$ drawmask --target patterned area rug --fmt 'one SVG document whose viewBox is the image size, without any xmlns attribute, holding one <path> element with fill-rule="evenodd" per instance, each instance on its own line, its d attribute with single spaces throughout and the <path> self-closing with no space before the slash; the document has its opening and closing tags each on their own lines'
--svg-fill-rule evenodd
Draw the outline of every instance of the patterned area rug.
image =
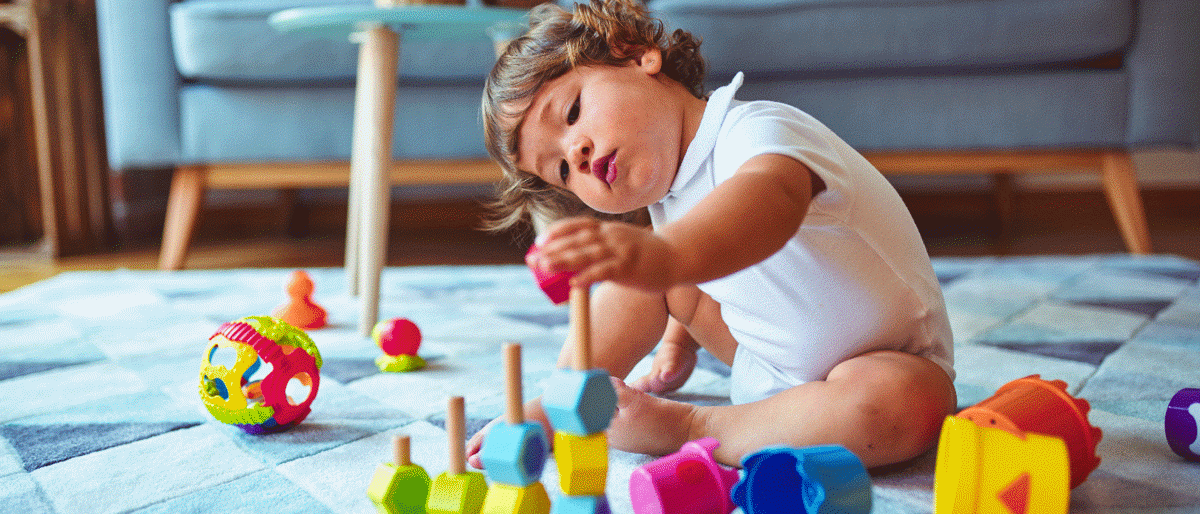
<svg viewBox="0 0 1200 514">
<path fill-rule="evenodd" d="M 310 332 L 324 358 L 319 392 L 306 421 L 292 431 L 256 437 L 214 421 L 198 400 L 198 371 L 207 340 L 221 323 L 249 315 L 266 314 L 285 300 L 284 287 L 291 269 L 164 272 L 69 272 L 0 297 L 0 512 L 170 512 L 374 512 L 365 491 L 376 465 L 391 459 L 390 439 L 400 433 L 412 436 L 412 460 L 434 475 L 448 468 L 443 414 L 448 395 L 466 397 L 469 433 L 504 410 L 499 346 L 508 340 L 523 343 L 526 396 L 538 395 L 567 331 L 567 308 L 550 305 L 523 266 L 391 268 L 384 271 L 381 316 L 412 318 L 425 334 L 421 354 L 430 364 L 421 371 L 400 374 L 380 373 L 373 362 L 380 350 L 354 330 L 356 309 L 339 269 L 312 269 L 317 301 L 329 310 L 331 327 Z M 1182 387 L 1200 387 L 1200 264 L 1175 257 L 1086 256 L 1023 258 L 937 259 L 934 265 L 943 284 L 956 338 L 957 387 L 963 408 L 984 399 L 1006 382 L 1031 374 L 1068 382 L 1068 391 L 1091 402 L 1090 422 L 1103 430 L 1100 467 L 1071 494 L 1071 512 L 1196 512 L 1200 503 L 1200 464 L 1186 462 L 1170 450 L 1163 435 L 1163 417 L 1171 396 Z M 905 466 L 872 474 L 875 513 L 930 513 L 935 455 L 932 451 Z M 728 368 L 708 355 L 677 398 L 704 404 L 728 403 Z M 612 451 L 607 491 L 615 513 L 630 513 L 628 475 L 650 457 Z M 551 459 L 542 480 L 555 497 L 557 472 Z M 633 376 L 648 369 L 644 360 Z"/>
</svg>

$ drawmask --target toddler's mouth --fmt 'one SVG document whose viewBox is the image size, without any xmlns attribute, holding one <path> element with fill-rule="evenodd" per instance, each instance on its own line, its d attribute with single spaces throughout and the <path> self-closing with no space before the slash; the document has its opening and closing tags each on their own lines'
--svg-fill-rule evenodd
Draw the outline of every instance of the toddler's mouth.
<svg viewBox="0 0 1200 514">
<path fill-rule="evenodd" d="M 592 174 L 610 186 L 616 178 L 617 174 L 617 169 L 615 163 L 615 151 L 608 155 L 594 161 L 592 165 Z"/>
</svg>

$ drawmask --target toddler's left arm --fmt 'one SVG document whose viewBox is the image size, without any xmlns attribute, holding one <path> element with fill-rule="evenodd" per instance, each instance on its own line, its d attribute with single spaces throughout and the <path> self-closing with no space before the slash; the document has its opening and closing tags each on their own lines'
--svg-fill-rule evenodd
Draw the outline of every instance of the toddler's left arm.
<svg viewBox="0 0 1200 514">
<path fill-rule="evenodd" d="M 617 222 L 603 222 L 588 218 L 572 218 L 552 225 L 546 232 L 538 254 L 531 256 L 531 264 L 550 272 L 577 270 L 576 283 L 589 283 L 606 280 L 641 289 L 663 291 L 675 285 L 701 283 L 728 275 L 762 261 L 780 249 L 797 231 L 814 193 L 815 175 L 802 163 L 790 157 L 774 154 L 763 154 L 750 159 L 729 179 L 719 185 L 682 218 L 655 231 Z"/>
<path fill-rule="evenodd" d="M 673 274 L 677 283 L 695 284 L 717 279 L 754 265 L 778 251 L 798 230 L 813 196 L 815 175 L 805 165 L 791 157 L 775 154 L 762 154 L 750 159 L 729 179 L 719 185 L 682 218 L 663 227 L 658 233 L 679 256 Z"/>
</svg>

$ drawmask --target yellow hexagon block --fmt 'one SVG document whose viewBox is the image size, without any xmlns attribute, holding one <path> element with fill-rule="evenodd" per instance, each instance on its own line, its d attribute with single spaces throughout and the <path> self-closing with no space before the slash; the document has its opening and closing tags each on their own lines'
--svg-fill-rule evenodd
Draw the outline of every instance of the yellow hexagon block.
<svg viewBox="0 0 1200 514">
<path fill-rule="evenodd" d="M 521 486 L 499 483 L 493 483 L 489 489 L 481 510 L 481 514 L 549 514 L 551 507 L 550 499 L 542 483 L 538 482 L 533 482 L 526 486 Z"/>
<path fill-rule="evenodd" d="M 576 496 L 599 496 L 605 493 L 606 479 L 608 467 L 607 437 L 604 432 L 583 436 L 574 435 L 559 431 L 555 433 L 554 454 L 560 477 L 560 487 L 565 495 Z"/>
</svg>

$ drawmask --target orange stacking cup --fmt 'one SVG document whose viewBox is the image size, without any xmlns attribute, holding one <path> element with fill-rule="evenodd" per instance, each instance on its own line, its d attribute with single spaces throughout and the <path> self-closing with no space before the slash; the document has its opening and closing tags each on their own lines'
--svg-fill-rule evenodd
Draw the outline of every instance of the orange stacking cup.
<svg viewBox="0 0 1200 514">
<path fill-rule="evenodd" d="M 1087 417 L 1090 407 L 1086 400 L 1074 397 L 1066 392 L 1066 383 L 1060 380 L 1048 381 L 1041 379 L 1039 375 L 1031 375 L 1010 382 L 1001 387 L 993 396 L 959 412 L 957 416 L 968 419 L 980 426 L 999 428 L 1019 436 L 1027 432 L 1052 436 L 1060 438 L 1066 443 L 1070 465 L 1070 487 L 1074 488 L 1085 481 L 1089 474 L 1099 466 L 1100 459 L 1096 454 L 1096 447 L 1102 436 L 1101 430 L 1090 424 Z"/>
</svg>

